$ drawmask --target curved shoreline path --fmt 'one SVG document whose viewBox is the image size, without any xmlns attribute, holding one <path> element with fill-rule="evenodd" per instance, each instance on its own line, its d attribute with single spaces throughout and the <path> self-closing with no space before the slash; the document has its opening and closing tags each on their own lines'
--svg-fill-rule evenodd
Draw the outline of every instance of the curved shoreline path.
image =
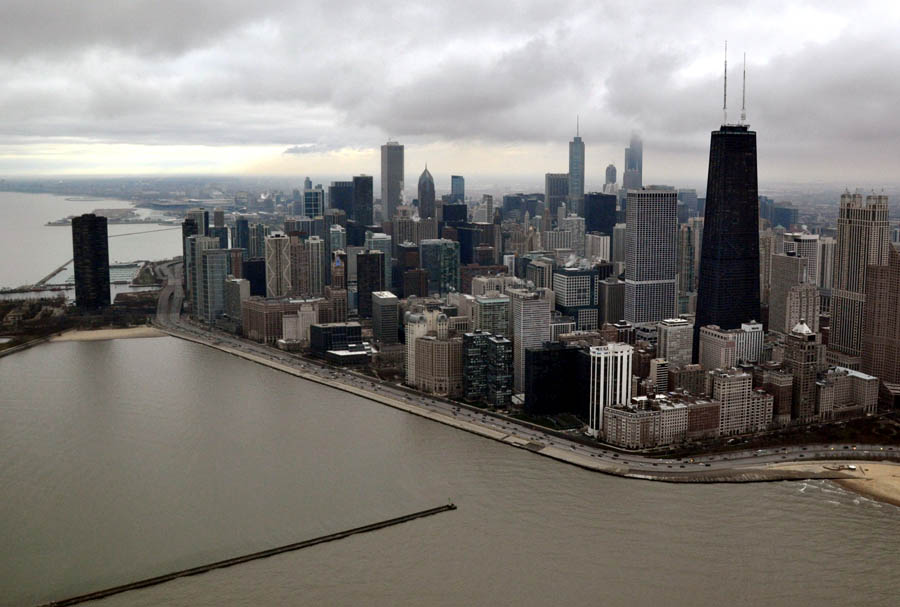
<svg viewBox="0 0 900 607">
<path fill-rule="evenodd" d="M 183 297 L 180 277 L 181 265 L 174 262 L 163 267 L 167 278 L 158 300 L 156 326 L 170 335 L 218 350 L 298 377 L 325 385 L 462 430 L 589 470 L 626 478 L 678 483 L 733 483 L 815 479 L 867 481 L 864 472 L 857 464 L 855 471 L 848 466 L 864 461 L 883 461 L 900 462 L 900 448 L 888 445 L 852 445 L 834 444 L 797 446 L 675 459 L 654 458 L 601 446 L 587 445 L 529 424 L 373 379 L 351 371 L 339 370 L 225 333 L 208 331 L 205 327 L 185 321 L 179 316 Z M 900 488 L 896 497 L 900 502 Z"/>
</svg>

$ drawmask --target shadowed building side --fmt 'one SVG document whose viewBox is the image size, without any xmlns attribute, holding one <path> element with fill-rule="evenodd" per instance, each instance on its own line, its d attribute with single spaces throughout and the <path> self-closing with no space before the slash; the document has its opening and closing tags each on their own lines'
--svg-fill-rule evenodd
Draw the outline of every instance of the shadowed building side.
<svg viewBox="0 0 900 607">
<path fill-rule="evenodd" d="M 698 291 L 696 320 L 694 330 L 694 362 L 698 354 L 699 331 L 701 327 L 714 324 L 724 329 L 738 329 L 743 322 L 760 318 L 760 301 L 757 157 L 756 134 L 745 125 L 725 125 L 712 133 Z"/>
</svg>

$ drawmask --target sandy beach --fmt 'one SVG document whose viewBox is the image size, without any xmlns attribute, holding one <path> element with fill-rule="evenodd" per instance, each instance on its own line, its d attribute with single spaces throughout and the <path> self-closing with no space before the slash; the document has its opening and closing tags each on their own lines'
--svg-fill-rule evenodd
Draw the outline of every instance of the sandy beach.
<svg viewBox="0 0 900 607">
<path fill-rule="evenodd" d="M 900 464 L 885 462 L 872 462 L 856 460 L 852 461 L 819 462 L 779 464 L 772 467 L 782 470 L 790 470 L 806 472 L 821 472 L 829 470 L 824 466 L 833 467 L 839 465 L 856 465 L 856 471 L 843 470 L 849 478 L 830 480 L 845 489 L 875 500 L 895 505 L 900 507 Z"/>
<path fill-rule="evenodd" d="M 114 329 L 82 330 L 76 330 L 68 331 L 51 339 L 52 342 L 76 341 L 96 341 L 116 339 L 143 338 L 163 337 L 167 334 L 155 328 L 148 326 Z"/>
<path fill-rule="evenodd" d="M 863 473 L 863 478 L 856 479 L 836 480 L 832 481 L 845 489 L 850 490 L 875 500 L 900 506 L 900 464 L 865 462 L 857 462 Z"/>
</svg>

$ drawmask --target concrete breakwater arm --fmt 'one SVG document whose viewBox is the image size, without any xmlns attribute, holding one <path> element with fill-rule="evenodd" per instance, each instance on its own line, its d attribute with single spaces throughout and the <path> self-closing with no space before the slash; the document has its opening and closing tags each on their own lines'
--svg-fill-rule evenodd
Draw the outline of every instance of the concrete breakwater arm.
<svg viewBox="0 0 900 607">
<path fill-rule="evenodd" d="M 353 535 L 377 530 L 421 518 L 456 509 L 456 505 L 452 503 L 355 528 L 307 540 L 199 566 L 93 592 L 43 604 L 39 607 L 63 607 L 105 598 L 116 594 L 160 584 L 182 577 L 190 576 L 240 564 L 345 538 Z"/>
</svg>

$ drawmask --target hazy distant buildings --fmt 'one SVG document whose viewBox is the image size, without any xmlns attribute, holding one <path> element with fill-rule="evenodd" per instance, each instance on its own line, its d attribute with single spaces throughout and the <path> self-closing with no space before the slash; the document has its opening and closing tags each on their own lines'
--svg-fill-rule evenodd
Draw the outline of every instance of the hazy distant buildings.
<svg viewBox="0 0 900 607">
<path fill-rule="evenodd" d="M 450 199 L 452 203 L 465 203 L 465 180 L 463 176 L 455 175 L 451 175 L 451 190 Z"/>
<path fill-rule="evenodd" d="M 569 175 L 562 173 L 545 173 L 544 203 L 544 212 L 549 214 L 551 218 L 556 218 L 559 206 L 567 204 L 569 196 Z"/>
<path fill-rule="evenodd" d="M 625 241 L 625 320 L 634 324 L 654 323 L 676 316 L 676 232 L 677 228 L 676 209 L 676 192 L 660 190 L 632 190 L 627 193 L 627 215 Z"/>
<path fill-rule="evenodd" d="M 397 206 L 402 204 L 404 181 L 404 146 L 394 141 L 389 141 L 381 147 L 381 202 L 385 215 L 384 220 L 390 221 L 395 215 Z"/>
<path fill-rule="evenodd" d="M 713 324 L 725 329 L 734 329 L 751 319 L 760 319 L 760 273 L 756 133 L 744 125 L 725 125 L 711 134 L 710 154 L 695 326 L 695 356 L 699 351 L 698 346 L 700 327 Z"/>
<path fill-rule="evenodd" d="M 78 307 L 84 309 L 94 309 L 110 306 L 110 284 L 107 218 L 93 214 L 86 214 L 72 218 L 73 257 L 76 301 Z"/>
<path fill-rule="evenodd" d="M 643 188 L 642 173 L 642 141 L 637 134 L 631 136 L 630 146 L 625 149 L 625 153 L 623 177 L 623 189 L 627 190 Z"/>
<path fill-rule="evenodd" d="M 436 217 L 435 199 L 435 188 L 433 178 L 426 166 L 419 178 L 418 183 L 418 205 L 419 215 L 421 219 Z"/>
<path fill-rule="evenodd" d="M 569 161 L 568 184 L 568 209 L 570 213 L 582 214 L 582 205 L 584 194 L 585 170 L 585 147 L 581 137 L 577 134 L 569 144 Z"/>
</svg>

